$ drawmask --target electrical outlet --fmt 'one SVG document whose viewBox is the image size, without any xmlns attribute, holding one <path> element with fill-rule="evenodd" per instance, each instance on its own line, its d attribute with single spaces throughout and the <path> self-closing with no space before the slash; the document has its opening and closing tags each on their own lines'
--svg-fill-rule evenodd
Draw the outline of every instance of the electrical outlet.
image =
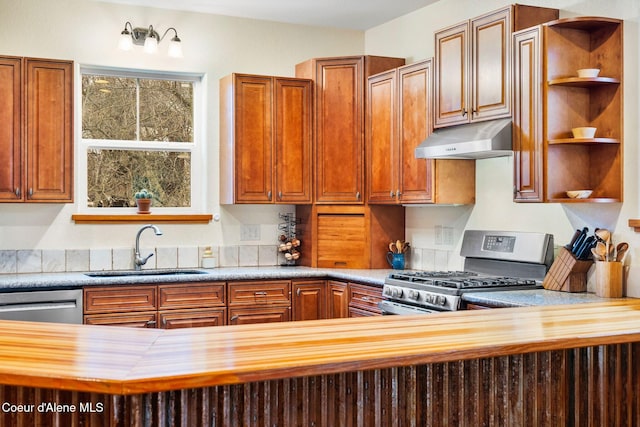
<svg viewBox="0 0 640 427">
<path fill-rule="evenodd" d="M 260 240 L 260 224 L 242 224 L 240 231 L 240 241 L 256 241 Z"/>
<path fill-rule="evenodd" d="M 442 227 L 442 243 L 445 245 L 453 245 L 454 243 L 454 231 L 453 227 L 448 227 L 444 226 L 446 227 Z"/>
<path fill-rule="evenodd" d="M 434 232 L 435 236 L 434 240 L 436 245 L 442 245 L 443 243 L 443 226 L 437 224 L 434 228 Z"/>
</svg>

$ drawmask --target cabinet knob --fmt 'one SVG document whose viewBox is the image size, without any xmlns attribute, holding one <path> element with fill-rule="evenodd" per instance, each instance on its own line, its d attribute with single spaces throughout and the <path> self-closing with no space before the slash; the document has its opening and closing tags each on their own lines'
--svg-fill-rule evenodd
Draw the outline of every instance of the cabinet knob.
<svg viewBox="0 0 640 427">
<path fill-rule="evenodd" d="M 269 201 L 273 200 L 272 199 L 272 191 L 268 191 L 267 196 Z"/>
<path fill-rule="evenodd" d="M 21 192 L 20 188 L 16 188 L 15 191 L 16 196 L 19 197 L 21 196 Z"/>
<path fill-rule="evenodd" d="M 392 199 L 395 195 L 396 194 L 392 191 L 390 191 L 390 196 Z"/>
</svg>

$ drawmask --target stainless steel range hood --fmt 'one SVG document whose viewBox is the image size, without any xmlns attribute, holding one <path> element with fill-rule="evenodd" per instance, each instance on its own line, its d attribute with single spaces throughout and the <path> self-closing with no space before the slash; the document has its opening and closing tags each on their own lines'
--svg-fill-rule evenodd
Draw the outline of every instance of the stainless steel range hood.
<svg viewBox="0 0 640 427">
<path fill-rule="evenodd" d="M 423 141 L 415 150 L 415 158 L 454 159 L 479 159 L 512 155 L 512 122 L 510 118 L 462 125 L 436 130 Z"/>
</svg>

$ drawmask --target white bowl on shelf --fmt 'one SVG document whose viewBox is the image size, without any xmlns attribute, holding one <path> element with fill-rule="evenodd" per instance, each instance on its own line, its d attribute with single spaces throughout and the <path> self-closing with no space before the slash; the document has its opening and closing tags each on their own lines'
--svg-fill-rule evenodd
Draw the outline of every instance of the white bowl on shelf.
<svg viewBox="0 0 640 427">
<path fill-rule="evenodd" d="M 578 77 L 583 78 L 593 78 L 598 77 L 600 70 L 601 69 L 593 68 L 584 68 L 586 69 L 581 69 L 577 70 L 578 76 Z"/>
<path fill-rule="evenodd" d="M 575 127 L 577 128 L 572 128 L 572 133 L 575 139 L 576 138 L 593 138 L 595 135 L 597 128 L 595 127 Z"/>
<path fill-rule="evenodd" d="M 566 191 L 566 193 L 569 198 L 576 199 L 584 199 L 590 197 L 593 191 L 591 190 L 568 190 L 570 191 Z"/>
</svg>

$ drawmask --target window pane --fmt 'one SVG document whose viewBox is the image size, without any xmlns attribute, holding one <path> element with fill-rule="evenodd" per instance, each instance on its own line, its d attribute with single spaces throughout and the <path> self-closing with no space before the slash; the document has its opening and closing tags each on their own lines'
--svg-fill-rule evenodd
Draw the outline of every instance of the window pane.
<svg viewBox="0 0 640 427">
<path fill-rule="evenodd" d="M 88 207 L 120 207 L 135 206 L 134 193 L 140 189 L 145 188 L 154 193 L 153 207 L 191 207 L 191 153 L 185 152 L 151 151 L 117 150 L 106 150 L 90 149 L 88 153 Z"/>
<path fill-rule="evenodd" d="M 140 140 L 144 141 L 193 142 L 193 85 L 187 82 L 140 79 Z"/>
<path fill-rule="evenodd" d="M 115 77 L 88 75 L 83 75 L 82 80 L 82 137 L 88 139 L 125 140 L 136 140 L 136 130 L 137 126 L 136 113 L 137 84 L 136 79 Z"/>
</svg>

